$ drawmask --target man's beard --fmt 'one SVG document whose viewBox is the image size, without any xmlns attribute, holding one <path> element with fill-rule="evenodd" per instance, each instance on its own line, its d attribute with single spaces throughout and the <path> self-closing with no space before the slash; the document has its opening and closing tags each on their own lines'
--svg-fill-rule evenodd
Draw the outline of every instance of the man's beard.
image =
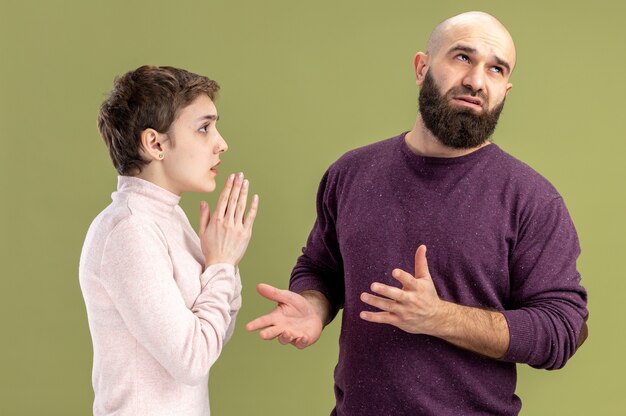
<svg viewBox="0 0 626 416">
<path fill-rule="evenodd" d="M 468 149 L 478 147 L 488 140 L 494 131 L 504 104 L 504 98 L 492 111 L 485 110 L 488 106 L 488 100 L 483 92 L 474 92 L 471 88 L 463 86 L 450 89 L 447 93 L 441 94 L 429 70 L 428 70 L 421 88 L 419 96 L 419 110 L 424 124 L 441 143 L 449 147 L 459 149 Z M 481 98 L 483 110 L 479 115 L 469 108 L 452 106 L 450 102 L 453 96 L 468 95 Z"/>
</svg>

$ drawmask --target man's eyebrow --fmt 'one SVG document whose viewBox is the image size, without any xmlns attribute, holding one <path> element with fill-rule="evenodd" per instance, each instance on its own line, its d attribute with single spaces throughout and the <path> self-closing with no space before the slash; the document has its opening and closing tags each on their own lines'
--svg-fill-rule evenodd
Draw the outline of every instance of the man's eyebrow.
<svg viewBox="0 0 626 416">
<path fill-rule="evenodd" d="M 469 54 L 474 54 L 477 52 L 476 49 L 468 46 L 462 45 L 455 45 L 447 52 L 450 53 L 457 51 L 461 51 L 465 52 Z M 506 68 L 509 73 L 511 69 L 509 63 L 503 59 L 497 56 L 494 56 L 495 61 L 496 60 L 497 64 L 502 66 Z"/>
<path fill-rule="evenodd" d="M 511 69 L 509 64 L 503 59 L 497 56 L 495 56 L 495 59 L 498 64 L 506 68 L 509 73 Z"/>
<path fill-rule="evenodd" d="M 455 45 L 447 52 L 450 53 L 457 51 L 461 51 L 466 52 L 471 54 L 476 53 L 476 49 L 468 46 L 462 45 Z"/>
</svg>

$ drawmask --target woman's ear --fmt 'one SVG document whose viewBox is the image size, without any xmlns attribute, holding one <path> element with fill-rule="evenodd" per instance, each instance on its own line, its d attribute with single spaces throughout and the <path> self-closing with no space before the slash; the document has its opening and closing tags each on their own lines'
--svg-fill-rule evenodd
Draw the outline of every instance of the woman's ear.
<svg viewBox="0 0 626 416">
<path fill-rule="evenodd" d="M 162 160 L 164 157 L 164 152 L 160 142 L 161 141 L 160 137 L 161 135 L 155 130 L 151 128 L 147 128 L 141 132 L 141 150 L 149 159 L 154 160 Z"/>
<path fill-rule="evenodd" d="M 428 70 L 429 56 L 428 54 L 422 52 L 418 52 L 414 58 L 414 68 L 416 76 L 416 85 L 421 86 Z"/>
</svg>

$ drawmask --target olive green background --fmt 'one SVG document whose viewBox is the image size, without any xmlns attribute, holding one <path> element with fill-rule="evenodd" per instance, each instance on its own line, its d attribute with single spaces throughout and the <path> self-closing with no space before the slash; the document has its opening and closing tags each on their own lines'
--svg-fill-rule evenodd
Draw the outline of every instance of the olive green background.
<svg viewBox="0 0 626 416">
<path fill-rule="evenodd" d="M 493 13 L 510 29 L 518 47 L 518 66 L 512 77 L 513 87 L 494 139 L 500 146 L 544 174 L 562 192 L 578 229 L 583 251 L 578 263 L 590 300 L 590 339 L 562 371 L 549 372 L 520 365 L 518 390 L 525 415 L 618 415 L 626 408 L 624 375 L 626 279 L 624 263 L 625 236 L 625 100 L 626 32 L 622 25 L 626 11 L 619 1 L 568 2 L 350 1 L 180 1 L 176 2 L 122 1 L 0 1 L 0 271 L 0 415 L 89 415 L 93 398 L 91 383 L 92 347 L 78 279 L 78 260 L 85 233 L 93 217 L 108 204 L 117 179 L 96 128 L 96 114 L 115 76 L 145 63 L 178 66 L 215 78 L 222 85 L 219 128 L 231 147 L 221 164 L 220 189 L 226 173 L 243 170 L 262 199 L 253 239 L 241 268 L 244 284 L 244 301 L 235 335 L 214 367 L 209 380 L 213 415 L 327 415 L 333 406 L 332 371 L 337 358 L 338 321 L 329 326 L 318 343 L 304 351 L 263 341 L 244 330 L 244 324 L 273 306 L 256 295 L 254 285 L 263 281 L 285 288 L 293 264 L 314 220 L 314 202 L 318 181 L 329 164 L 347 150 L 410 130 L 416 113 L 417 92 L 412 71 L 412 56 L 424 47 L 428 34 L 438 22 L 458 12 L 477 9 Z M 197 224 L 199 195 L 185 195 L 182 204 L 193 224 Z"/>
</svg>

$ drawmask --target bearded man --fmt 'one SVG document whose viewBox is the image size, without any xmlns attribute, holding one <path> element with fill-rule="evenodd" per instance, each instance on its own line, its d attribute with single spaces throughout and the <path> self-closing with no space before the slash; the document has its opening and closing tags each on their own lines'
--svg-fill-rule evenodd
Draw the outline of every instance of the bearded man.
<svg viewBox="0 0 626 416">
<path fill-rule="evenodd" d="M 417 84 L 420 88 L 418 116 L 412 131 L 347 153 L 329 168 L 321 181 L 317 202 L 317 218 L 306 245 L 293 270 L 288 291 L 261 284 L 258 293 L 279 303 L 273 311 L 249 323 L 247 330 L 260 330 L 260 337 L 303 348 L 315 343 L 325 325 L 343 308 L 339 359 L 335 372 L 336 405 L 331 415 L 518 415 L 522 404 L 516 393 L 516 362 L 547 369 L 560 369 L 586 339 L 587 297 L 575 265 L 580 251 L 577 235 L 562 198 L 548 181 L 490 141 L 506 97 L 513 85 L 508 81 L 516 63 L 515 44 L 505 27 L 495 18 L 479 11 L 454 16 L 436 27 L 429 40 L 426 53 L 416 53 L 414 64 Z"/>
</svg>

